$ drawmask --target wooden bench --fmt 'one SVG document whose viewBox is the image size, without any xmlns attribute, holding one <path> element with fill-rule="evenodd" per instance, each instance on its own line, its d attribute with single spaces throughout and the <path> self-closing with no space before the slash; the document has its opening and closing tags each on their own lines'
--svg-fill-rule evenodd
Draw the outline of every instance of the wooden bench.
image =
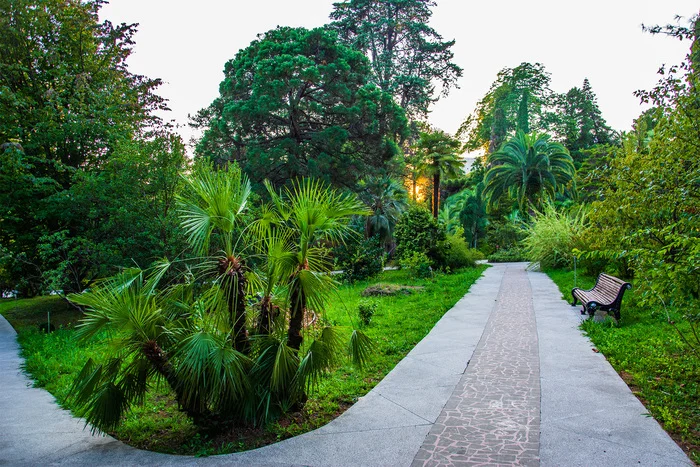
<svg viewBox="0 0 700 467">
<path fill-rule="evenodd" d="M 578 288 L 572 289 L 573 302 L 572 306 L 576 305 L 579 300 L 583 306 L 580 314 L 587 314 L 593 316 L 596 310 L 602 310 L 614 313 L 615 318 L 619 321 L 621 303 L 625 290 L 632 288 L 631 284 L 608 274 L 601 273 L 597 278 L 595 286 L 589 290 L 585 290 Z"/>
</svg>

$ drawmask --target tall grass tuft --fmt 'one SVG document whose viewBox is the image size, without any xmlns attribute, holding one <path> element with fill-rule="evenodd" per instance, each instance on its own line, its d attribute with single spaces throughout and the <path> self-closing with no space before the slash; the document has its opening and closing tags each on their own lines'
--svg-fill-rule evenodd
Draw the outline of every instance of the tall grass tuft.
<svg viewBox="0 0 700 467">
<path fill-rule="evenodd" d="M 572 250 L 580 246 L 580 237 L 585 228 L 587 217 L 585 211 L 581 208 L 569 212 L 558 211 L 552 203 L 546 203 L 541 211 L 535 211 L 530 224 L 525 227 L 526 236 L 523 241 L 526 257 L 533 262 L 538 262 L 542 269 L 550 269 L 560 267 L 569 267 L 573 259 Z"/>
</svg>

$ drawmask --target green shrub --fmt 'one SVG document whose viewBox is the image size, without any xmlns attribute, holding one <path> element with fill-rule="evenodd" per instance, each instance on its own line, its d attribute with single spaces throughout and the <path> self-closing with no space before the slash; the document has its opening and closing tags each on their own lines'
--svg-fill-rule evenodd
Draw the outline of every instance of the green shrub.
<svg viewBox="0 0 700 467">
<path fill-rule="evenodd" d="M 340 280 L 351 283 L 375 277 L 383 271 L 386 255 L 384 249 L 381 247 L 379 238 L 375 236 L 368 239 L 365 239 L 358 235 L 356 238 L 345 244 L 340 245 L 334 249 L 336 268 L 344 270 Z"/>
<path fill-rule="evenodd" d="M 361 322 L 365 326 L 369 325 L 372 319 L 378 308 L 378 304 L 376 302 L 368 300 L 360 300 L 358 304 L 358 315 Z"/>
<path fill-rule="evenodd" d="M 431 277 L 432 275 L 431 261 L 425 253 L 421 252 L 413 252 L 403 257 L 400 261 L 401 268 L 406 269 L 415 277 L 420 278 L 424 278 Z"/>
<path fill-rule="evenodd" d="M 585 229 L 586 217 L 585 212 L 581 210 L 570 212 L 558 212 L 552 203 L 547 203 L 541 212 L 535 211 L 530 224 L 525 228 L 526 234 L 523 243 L 526 257 L 531 261 L 539 262 L 541 269 L 550 269 L 560 267 L 571 267 L 573 259 L 573 249 L 581 246 L 579 239 Z"/>
<path fill-rule="evenodd" d="M 488 226 L 485 240 L 482 244 L 481 248 L 486 250 L 487 255 L 501 250 L 510 250 L 519 246 L 520 242 L 523 238 L 522 222 L 519 216 L 512 214 L 505 218 L 496 218 L 490 221 Z"/>
<path fill-rule="evenodd" d="M 462 235 L 461 227 L 456 234 L 448 234 L 445 240 L 439 244 L 439 260 L 437 266 L 441 268 L 448 268 L 451 270 L 467 267 L 474 267 L 476 264 L 476 258 L 481 254 L 475 250 L 471 249 Z"/>
<path fill-rule="evenodd" d="M 414 253 L 424 253 L 430 259 L 430 266 L 439 262 L 439 243 L 445 240 L 446 235 L 444 227 L 438 224 L 437 220 L 431 215 L 429 211 L 421 207 L 414 206 L 404 213 L 396 226 L 394 233 L 397 245 L 396 250 L 397 257 L 401 259 L 410 256 Z"/>
<path fill-rule="evenodd" d="M 475 248 L 470 248 L 469 251 L 470 255 L 471 255 L 475 262 L 478 261 L 487 259 L 486 255 L 480 250 Z"/>
</svg>

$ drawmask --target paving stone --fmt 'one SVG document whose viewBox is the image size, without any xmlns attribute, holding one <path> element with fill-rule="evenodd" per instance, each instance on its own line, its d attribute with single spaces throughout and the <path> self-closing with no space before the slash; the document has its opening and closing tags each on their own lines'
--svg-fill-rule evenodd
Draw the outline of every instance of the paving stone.
<svg viewBox="0 0 700 467">
<path fill-rule="evenodd" d="M 524 267 L 506 268 L 492 312 L 483 334 L 464 374 L 413 462 L 413 466 L 439 465 L 444 466 L 507 465 L 537 464 L 539 459 L 537 449 L 539 438 L 539 352 L 536 327 L 528 279 Z"/>
</svg>

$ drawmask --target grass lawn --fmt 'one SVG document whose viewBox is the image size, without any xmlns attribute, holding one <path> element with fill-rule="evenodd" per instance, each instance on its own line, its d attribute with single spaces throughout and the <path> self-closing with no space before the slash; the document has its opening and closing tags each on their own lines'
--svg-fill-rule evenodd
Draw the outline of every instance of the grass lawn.
<svg viewBox="0 0 700 467">
<path fill-rule="evenodd" d="M 689 350 L 673 327 L 668 323 L 664 310 L 649 310 L 637 305 L 637 287 L 625 293 L 621 310 L 621 321 L 618 327 L 608 323 L 595 323 L 588 319 L 582 324 L 582 328 L 647 408 L 654 417 L 685 450 L 696 463 L 700 462 L 700 356 Z M 570 301 L 573 284 L 573 272 L 563 271 L 549 271 L 549 275 L 559 287 L 565 299 Z M 596 282 L 594 277 L 578 277 L 578 287 L 589 288 Z M 681 331 L 689 331 L 688 328 L 681 327 Z"/>
<path fill-rule="evenodd" d="M 377 310 L 369 326 L 363 327 L 363 331 L 376 343 L 377 351 L 367 367 L 358 370 L 347 362 L 322 380 L 301 411 L 293 413 L 263 429 L 239 428 L 223 433 L 211 434 L 200 432 L 178 409 L 166 385 L 155 386 L 142 406 L 136 408 L 126 416 L 124 422 L 112 435 L 135 447 L 163 452 L 196 455 L 207 455 L 231 452 L 254 448 L 312 430 L 335 418 L 376 385 L 430 330 L 434 325 L 469 289 L 487 266 L 480 266 L 425 280 L 412 279 L 405 271 L 386 271 L 375 280 L 340 287 L 325 316 L 331 323 L 342 326 L 360 325 L 357 310 L 362 291 L 370 284 L 387 283 L 424 287 L 411 294 L 366 298 L 377 303 Z M 70 409 L 69 392 L 73 379 L 88 357 L 102 360 L 111 350 L 98 339 L 88 344 L 77 344 L 73 338 L 73 327 L 80 315 L 73 309 L 63 310 L 62 321 L 56 321 L 57 330 L 48 335 L 38 331 L 38 323 L 46 321 L 46 309 L 51 309 L 52 323 L 60 305 L 65 305 L 56 297 L 42 297 L 37 299 L 0 301 L 0 311 L 19 331 L 18 337 L 26 363 L 26 369 L 39 387 L 44 387 L 55 396 L 61 405 Z"/>
<path fill-rule="evenodd" d="M 51 325 L 57 328 L 62 327 L 69 326 L 75 323 L 81 316 L 80 312 L 58 296 L 41 296 L 36 298 L 26 299 L 0 299 L 0 315 L 3 315 L 13 326 L 18 332 L 30 328 L 39 329 L 39 324 L 47 324 L 47 318 L 50 318 Z"/>
</svg>

